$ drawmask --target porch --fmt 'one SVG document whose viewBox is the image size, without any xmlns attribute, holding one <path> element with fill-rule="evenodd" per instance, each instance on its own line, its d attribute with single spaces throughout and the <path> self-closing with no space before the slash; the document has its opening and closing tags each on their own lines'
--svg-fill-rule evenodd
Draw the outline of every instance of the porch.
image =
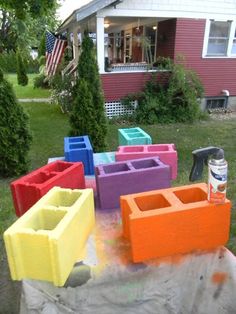
<svg viewBox="0 0 236 314">
<path fill-rule="evenodd" d="M 157 31 L 163 29 L 163 21 L 171 21 L 166 24 L 168 28 L 176 19 L 171 19 L 147 17 L 113 17 L 115 16 L 107 17 L 89 16 L 86 20 L 76 24 L 71 24 L 71 29 L 67 29 L 67 36 L 69 45 L 73 52 L 72 59 L 63 71 L 63 75 L 73 72 L 75 70 L 81 51 L 81 45 L 83 38 L 83 34 L 86 29 L 89 33 L 89 35 L 92 39 L 96 48 L 96 52 L 100 75 L 107 72 L 123 72 L 121 73 L 156 71 L 158 68 L 158 57 L 163 55 L 170 58 L 174 58 L 174 43 L 170 47 L 170 43 L 162 31 Z M 164 43 L 167 47 L 162 47 Z"/>
</svg>

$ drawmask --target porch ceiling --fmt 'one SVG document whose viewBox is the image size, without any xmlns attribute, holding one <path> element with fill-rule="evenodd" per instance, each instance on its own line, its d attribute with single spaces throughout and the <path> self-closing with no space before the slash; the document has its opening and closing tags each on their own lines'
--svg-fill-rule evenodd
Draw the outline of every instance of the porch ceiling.
<svg viewBox="0 0 236 314">
<path fill-rule="evenodd" d="M 151 18 L 145 17 L 105 17 L 104 22 L 109 24 L 109 27 L 104 31 L 111 33 L 115 32 L 119 32 L 121 30 L 128 29 L 139 26 L 144 25 L 153 26 L 157 24 L 159 22 L 167 19 L 169 18 L 157 18 L 149 17 Z M 89 31 L 94 32 L 96 32 L 96 18 L 94 15 L 93 17 L 86 21 L 85 24 L 87 24 L 89 28 Z"/>
</svg>

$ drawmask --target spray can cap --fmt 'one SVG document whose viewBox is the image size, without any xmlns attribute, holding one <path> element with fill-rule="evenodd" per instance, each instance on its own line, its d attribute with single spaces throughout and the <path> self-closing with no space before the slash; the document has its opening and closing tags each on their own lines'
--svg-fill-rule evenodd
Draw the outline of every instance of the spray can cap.
<svg viewBox="0 0 236 314">
<path fill-rule="evenodd" d="M 216 150 L 213 155 L 212 154 L 213 159 L 218 160 L 224 159 L 224 150 L 220 148 Z"/>
</svg>

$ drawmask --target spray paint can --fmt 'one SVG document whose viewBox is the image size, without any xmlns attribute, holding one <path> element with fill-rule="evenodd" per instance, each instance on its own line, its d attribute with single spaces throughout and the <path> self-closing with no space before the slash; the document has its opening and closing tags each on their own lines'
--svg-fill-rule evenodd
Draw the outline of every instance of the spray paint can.
<svg viewBox="0 0 236 314">
<path fill-rule="evenodd" d="M 226 198 L 227 178 L 227 169 L 228 167 L 227 162 L 224 158 L 224 153 L 223 149 L 218 149 L 213 155 L 211 159 L 208 162 L 208 201 L 212 203 L 219 204 L 224 203 Z"/>
</svg>

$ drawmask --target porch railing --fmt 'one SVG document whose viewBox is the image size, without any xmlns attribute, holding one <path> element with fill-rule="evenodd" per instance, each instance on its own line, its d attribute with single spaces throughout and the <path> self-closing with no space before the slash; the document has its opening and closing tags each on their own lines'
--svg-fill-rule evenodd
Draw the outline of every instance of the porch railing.
<svg viewBox="0 0 236 314">
<path fill-rule="evenodd" d="M 121 64 L 123 63 L 111 64 L 109 71 L 113 72 L 117 72 L 121 71 L 125 72 L 126 71 L 144 71 L 149 69 L 149 67 L 147 63 L 146 62 L 142 63 L 131 63 Z"/>
</svg>

